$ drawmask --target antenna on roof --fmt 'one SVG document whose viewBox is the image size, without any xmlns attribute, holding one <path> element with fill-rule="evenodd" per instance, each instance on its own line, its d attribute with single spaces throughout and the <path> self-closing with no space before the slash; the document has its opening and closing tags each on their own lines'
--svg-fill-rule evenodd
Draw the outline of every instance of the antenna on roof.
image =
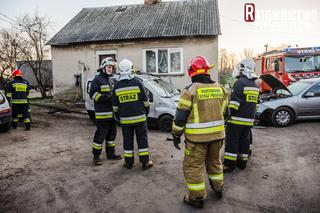
<svg viewBox="0 0 320 213">
<path fill-rule="evenodd" d="M 126 10 L 127 8 L 127 6 L 119 6 L 116 11 L 117 12 L 122 12 Z"/>
</svg>

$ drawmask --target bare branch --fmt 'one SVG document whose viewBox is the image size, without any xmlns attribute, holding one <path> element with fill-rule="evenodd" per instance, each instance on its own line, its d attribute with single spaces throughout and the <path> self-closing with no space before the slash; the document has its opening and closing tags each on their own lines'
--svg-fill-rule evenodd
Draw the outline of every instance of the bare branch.
<svg viewBox="0 0 320 213">
<path fill-rule="evenodd" d="M 45 83 L 46 79 L 44 78 L 45 74 L 43 74 L 43 60 L 47 59 L 49 55 L 49 48 L 46 46 L 49 36 L 48 30 L 51 24 L 50 20 L 45 17 L 40 17 L 36 12 L 34 16 L 26 15 L 21 18 L 17 20 L 17 27 L 20 33 L 20 36 L 23 41 L 21 46 L 19 46 L 20 51 L 21 51 L 23 56 L 23 60 L 30 66 L 34 74 L 38 84 L 40 90 L 42 95 L 42 97 L 46 97 L 45 88 Z"/>
</svg>

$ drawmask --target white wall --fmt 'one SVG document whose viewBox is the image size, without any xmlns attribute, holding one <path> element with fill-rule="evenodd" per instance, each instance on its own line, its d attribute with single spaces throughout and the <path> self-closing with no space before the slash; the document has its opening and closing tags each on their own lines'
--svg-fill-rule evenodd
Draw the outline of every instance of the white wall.
<svg viewBox="0 0 320 213">
<path fill-rule="evenodd" d="M 84 64 L 86 68 L 84 74 L 85 82 L 88 77 L 93 76 L 98 67 L 98 57 L 97 53 L 103 51 L 116 51 L 117 60 L 119 61 L 125 58 L 132 60 L 136 68 L 143 70 L 143 49 L 156 48 L 183 48 L 183 65 L 184 75 L 170 77 L 173 84 L 180 90 L 190 83 L 190 79 L 186 71 L 190 61 L 194 57 L 198 55 L 204 56 L 208 59 L 209 63 L 213 63 L 217 65 L 212 71 L 212 79 L 217 80 L 218 75 L 217 71 L 218 63 L 218 36 L 214 38 L 200 38 L 176 39 L 164 40 L 142 41 L 102 44 L 82 45 L 62 47 L 51 47 L 52 55 L 53 83 L 54 83 L 54 94 L 62 93 L 68 89 L 74 88 L 75 80 L 74 75 L 82 73 L 80 63 Z"/>
</svg>

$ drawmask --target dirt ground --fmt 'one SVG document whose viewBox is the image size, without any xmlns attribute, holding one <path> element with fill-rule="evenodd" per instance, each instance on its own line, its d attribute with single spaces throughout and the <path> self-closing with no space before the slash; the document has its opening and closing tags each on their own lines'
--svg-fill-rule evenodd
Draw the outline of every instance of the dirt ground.
<svg viewBox="0 0 320 213">
<path fill-rule="evenodd" d="M 140 212 L 190 212 L 199 211 L 183 204 L 182 199 L 185 192 L 185 187 L 182 168 L 183 151 L 176 150 L 166 138 L 171 135 L 154 130 L 149 130 L 150 151 L 155 164 L 154 168 L 146 171 L 142 171 L 136 157 L 136 164 L 133 170 L 128 170 L 122 167 L 122 161 L 108 161 L 104 159 L 102 166 L 96 167 L 92 166 L 91 143 L 95 128 L 91 121 L 85 116 L 68 114 L 47 114 L 45 110 L 33 107 L 33 129 L 27 133 L 22 127 L 4 134 L 0 134 L 0 212 Z M 225 174 L 225 187 L 223 200 L 217 200 L 207 184 L 208 195 L 203 212 L 319 212 L 320 204 L 320 131 L 319 121 L 313 122 L 301 122 L 288 128 L 279 128 L 253 129 L 254 145 L 253 155 L 245 171 L 237 170 L 230 174 Z M 121 152 L 122 136 L 119 128 L 116 144 L 118 152 Z"/>
</svg>

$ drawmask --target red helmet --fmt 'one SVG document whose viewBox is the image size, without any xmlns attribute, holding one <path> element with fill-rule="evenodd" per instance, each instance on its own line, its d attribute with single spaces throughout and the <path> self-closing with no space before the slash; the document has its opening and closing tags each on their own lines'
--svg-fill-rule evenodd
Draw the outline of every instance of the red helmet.
<svg viewBox="0 0 320 213">
<path fill-rule="evenodd" d="M 13 78 L 19 76 L 23 76 L 23 72 L 20 70 L 19 69 L 15 70 L 12 74 L 12 76 Z"/>
<path fill-rule="evenodd" d="M 192 77 L 199 74 L 205 74 L 210 75 L 210 69 L 214 67 L 214 65 L 210 65 L 206 59 L 205 57 L 201 56 L 196 56 L 196 57 L 192 59 L 190 64 L 189 66 L 188 73 L 190 77 Z"/>
</svg>

